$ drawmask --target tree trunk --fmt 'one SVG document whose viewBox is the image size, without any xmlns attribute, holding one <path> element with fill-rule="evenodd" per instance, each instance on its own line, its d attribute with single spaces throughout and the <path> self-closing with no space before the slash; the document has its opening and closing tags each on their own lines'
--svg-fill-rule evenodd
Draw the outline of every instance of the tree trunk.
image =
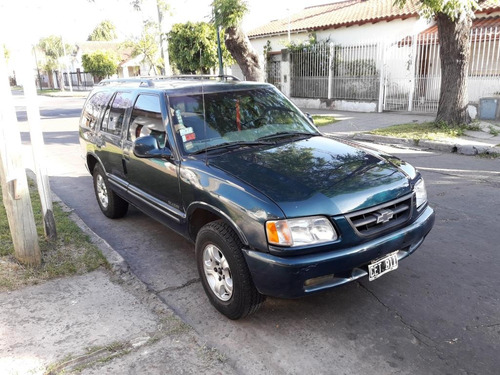
<svg viewBox="0 0 500 375">
<path fill-rule="evenodd" d="M 225 29 L 225 44 L 228 50 L 236 61 L 248 81 L 263 81 L 263 72 L 259 62 L 259 58 L 253 49 L 245 33 L 244 34 L 240 27 L 230 27 Z"/>
<path fill-rule="evenodd" d="M 437 20 L 440 48 L 441 70 L 441 84 L 439 104 L 436 121 L 444 121 L 451 125 L 465 124 L 470 122 L 470 118 L 467 112 L 468 98 L 467 84 L 470 50 L 470 33 L 472 22 L 471 17 L 464 15 L 463 19 L 459 19 L 452 21 L 446 14 L 438 13 Z"/>
<path fill-rule="evenodd" d="M 63 74 L 62 69 L 59 68 L 57 71 L 57 77 L 60 91 L 65 91 L 65 87 Z"/>
</svg>

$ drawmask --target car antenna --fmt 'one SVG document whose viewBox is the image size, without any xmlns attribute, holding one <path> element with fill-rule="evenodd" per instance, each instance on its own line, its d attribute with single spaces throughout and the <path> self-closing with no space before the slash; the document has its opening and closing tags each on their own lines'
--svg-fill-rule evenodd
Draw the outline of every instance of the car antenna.
<svg viewBox="0 0 500 375">
<path fill-rule="evenodd" d="M 203 126 L 204 124 L 203 131 L 205 132 L 205 136 L 206 134 L 206 128 L 207 124 L 206 117 L 205 95 L 204 87 L 204 83 L 202 80 L 201 86 L 201 90 L 203 109 Z M 205 143 L 205 163 L 207 166 L 208 164 L 208 153 L 207 148 Z M 206 135 L 205 137 L 205 142 L 207 141 Z"/>
</svg>

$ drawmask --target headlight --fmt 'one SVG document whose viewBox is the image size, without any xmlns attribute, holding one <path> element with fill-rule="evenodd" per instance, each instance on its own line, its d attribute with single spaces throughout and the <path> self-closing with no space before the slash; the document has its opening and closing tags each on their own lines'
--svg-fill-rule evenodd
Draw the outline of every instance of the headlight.
<svg viewBox="0 0 500 375">
<path fill-rule="evenodd" d="M 425 183 L 423 179 L 421 179 L 415 184 L 414 188 L 416 199 L 416 205 L 418 209 L 420 207 L 427 202 L 427 194 L 425 186 Z"/>
<path fill-rule="evenodd" d="M 268 242 L 271 244 L 286 246 L 299 246 L 323 243 L 336 240 L 338 236 L 330 221 L 326 217 L 317 216 L 315 217 L 301 218 L 284 220 L 270 221 L 266 222 L 266 231 Z"/>
</svg>

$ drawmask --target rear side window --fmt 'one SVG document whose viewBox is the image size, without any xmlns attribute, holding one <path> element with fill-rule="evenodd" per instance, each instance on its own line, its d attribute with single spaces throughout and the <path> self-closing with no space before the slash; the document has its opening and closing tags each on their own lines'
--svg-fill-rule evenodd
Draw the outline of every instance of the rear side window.
<svg viewBox="0 0 500 375">
<path fill-rule="evenodd" d="M 164 147 L 165 143 L 165 125 L 163 121 L 161 110 L 161 105 L 159 97 L 156 95 L 142 94 L 138 96 L 131 114 L 130 125 L 128 133 L 128 139 L 132 141 L 140 137 L 150 135 L 154 136 L 158 140 L 160 147 Z"/>
<path fill-rule="evenodd" d="M 118 92 L 114 98 L 110 106 L 106 110 L 103 121 L 102 125 L 101 130 L 114 135 L 120 135 L 122 131 L 125 116 L 128 108 L 132 107 L 132 94 L 128 92 Z"/>
<path fill-rule="evenodd" d="M 80 122 L 80 126 L 86 128 L 95 129 L 98 124 L 100 116 L 103 110 L 107 105 L 112 95 L 112 92 L 105 92 L 101 91 L 96 93 L 86 102 Z"/>
</svg>

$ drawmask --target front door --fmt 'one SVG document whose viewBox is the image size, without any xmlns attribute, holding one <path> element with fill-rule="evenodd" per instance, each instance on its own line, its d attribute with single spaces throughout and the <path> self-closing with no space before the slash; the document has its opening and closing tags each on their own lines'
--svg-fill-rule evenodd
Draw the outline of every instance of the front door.
<svg viewBox="0 0 500 375">
<path fill-rule="evenodd" d="M 128 195 L 138 206 L 152 216 L 175 229 L 181 223 L 185 217 L 181 199 L 178 176 L 179 172 L 178 163 L 175 159 L 167 160 L 156 158 L 139 158 L 133 154 L 133 142 L 140 137 L 150 135 L 156 138 L 160 148 L 170 147 L 166 133 L 165 118 L 169 118 L 164 110 L 164 98 L 157 95 L 147 94 L 139 94 L 132 110 L 129 124 L 127 137 L 124 144 L 123 164 L 129 186 Z"/>
</svg>

